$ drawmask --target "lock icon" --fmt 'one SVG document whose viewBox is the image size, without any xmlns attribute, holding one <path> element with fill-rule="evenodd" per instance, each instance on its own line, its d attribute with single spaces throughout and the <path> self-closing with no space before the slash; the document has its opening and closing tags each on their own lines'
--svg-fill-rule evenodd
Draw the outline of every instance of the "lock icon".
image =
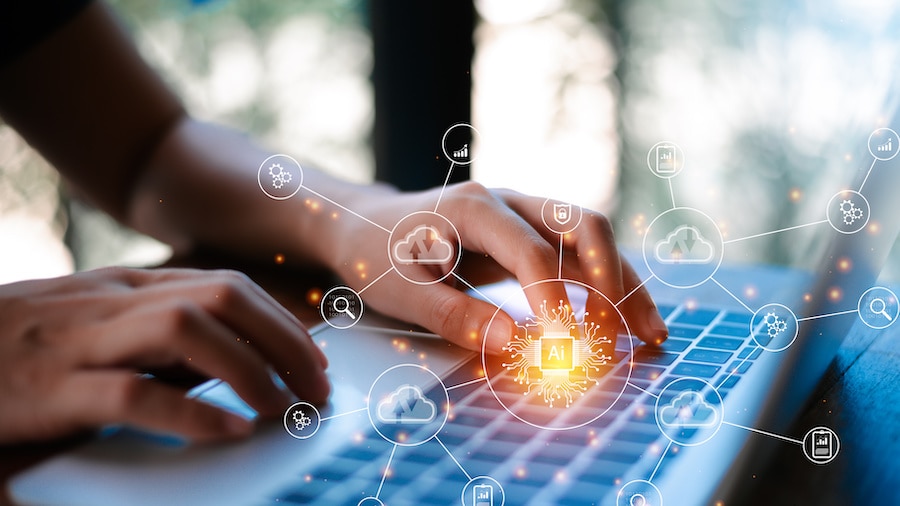
<svg viewBox="0 0 900 506">
<path fill-rule="evenodd" d="M 553 208 L 554 210 L 554 218 L 557 223 L 561 225 L 568 223 L 571 218 L 571 204 L 554 204 Z"/>
</svg>

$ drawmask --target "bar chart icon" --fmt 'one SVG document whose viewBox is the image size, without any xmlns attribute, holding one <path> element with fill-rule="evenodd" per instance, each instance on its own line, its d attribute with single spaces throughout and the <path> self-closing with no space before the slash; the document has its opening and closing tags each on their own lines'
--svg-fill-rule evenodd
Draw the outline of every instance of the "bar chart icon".
<svg viewBox="0 0 900 506">
<path fill-rule="evenodd" d="M 675 173 L 677 169 L 676 152 L 676 148 L 672 145 L 663 144 L 656 147 L 656 172 L 659 174 L 670 174 Z"/>
<path fill-rule="evenodd" d="M 485 484 L 480 485 L 474 485 L 473 490 L 474 506 L 494 506 L 494 491 L 493 486 Z"/>
<path fill-rule="evenodd" d="M 469 153 L 468 143 L 465 144 L 458 150 L 453 151 L 452 154 L 453 158 L 464 159 L 468 159 Z"/>
<path fill-rule="evenodd" d="M 875 129 L 870 135 L 868 141 L 868 146 L 869 152 L 875 159 L 884 161 L 893 159 L 900 151 L 900 137 L 896 131 L 886 127 Z"/>
</svg>

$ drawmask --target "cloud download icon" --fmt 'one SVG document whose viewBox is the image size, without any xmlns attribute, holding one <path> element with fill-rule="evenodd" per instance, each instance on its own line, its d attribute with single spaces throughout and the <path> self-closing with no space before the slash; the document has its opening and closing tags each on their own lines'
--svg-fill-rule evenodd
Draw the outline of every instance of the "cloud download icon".
<svg viewBox="0 0 900 506">
<path fill-rule="evenodd" d="M 378 403 L 377 410 L 377 418 L 383 423 L 410 424 L 424 424 L 432 422 L 436 415 L 436 408 L 435 403 L 426 397 L 418 386 L 412 385 L 403 385 L 396 390 L 387 398 Z"/>
</svg>

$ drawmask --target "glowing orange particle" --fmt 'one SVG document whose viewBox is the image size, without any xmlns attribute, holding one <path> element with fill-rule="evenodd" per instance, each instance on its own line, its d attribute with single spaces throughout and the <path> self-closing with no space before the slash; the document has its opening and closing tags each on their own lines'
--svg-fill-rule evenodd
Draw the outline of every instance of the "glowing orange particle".
<svg viewBox="0 0 900 506">
<path fill-rule="evenodd" d="M 744 290 L 744 293 L 746 297 L 751 299 L 756 297 L 757 293 L 757 290 L 755 286 L 749 285 L 751 286 L 747 286 Z"/>
<path fill-rule="evenodd" d="M 284 255 L 280 253 L 279 253 L 275 255 L 274 259 L 276 264 L 280 265 L 284 263 L 285 259 Z"/>
<path fill-rule="evenodd" d="M 848 258 L 845 257 L 838 260 L 837 265 L 838 270 L 845 273 L 851 270 L 852 266 L 852 261 Z"/>
<path fill-rule="evenodd" d="M 837 301 L 841 300 L 842 296 L 842 291 L 839 289 L 841 288 L 833 287 L 828 291 L 828 296 L 831 301 Z"/>
</svg>

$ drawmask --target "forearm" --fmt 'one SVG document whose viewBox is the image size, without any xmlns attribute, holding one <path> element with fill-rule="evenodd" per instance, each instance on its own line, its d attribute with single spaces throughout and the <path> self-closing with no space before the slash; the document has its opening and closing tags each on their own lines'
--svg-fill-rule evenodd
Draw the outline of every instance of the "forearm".
<svg viewBox="0 0 900 506">
<path fill-rule="evenodd" d="M 159 142 L 135 186 L 126 216 L 128 224 L 171 245 L 180 253 L 200 247 L 219 249 L 249 257 L 269 260 L 280 253 L 294 261 L 332 267 L 337 238 L 336 229 L 343 226 L 337 219 L 348 213 L 302 189 L 291 199 L 273 200 L 260 191 L 257 181 L 257 172 L 260 165 L 271 153 L 254 143 L 246 136 L 222 127 L 198 122 L 183 116 Z M 364 187 L 338 180 L 303 164 L 304 185 L 351 209 L 364 203 L 372 194 L 393 191 L 387 188 Z"/>
</svg>

